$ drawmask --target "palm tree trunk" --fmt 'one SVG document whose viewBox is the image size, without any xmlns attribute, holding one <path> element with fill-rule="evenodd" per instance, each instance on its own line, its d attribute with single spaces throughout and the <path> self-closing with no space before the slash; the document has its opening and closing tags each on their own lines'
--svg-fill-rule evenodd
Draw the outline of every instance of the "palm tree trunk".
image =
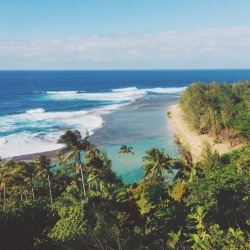
<svg viewBox="0 0 250 250">
<path fill-rule="evenodd" d="M 89 185 L 89 192 L 91 189 L 91 182 L 89 181 L 88 187 Z M 89 171 L 90 174 L 90 166 L 88 171 Z"/>
<path fill-rule="evenodd" d="M 25 199 L 27 202 L 27 197 L 26 190 L 24 191 Z"/>
<path fill-rule="evenodd" d="M 51 205 L 53 205 L 53 200 L 52 196 L 51 185 L 50 181 L 49 174 L 47 174 L 48 179 L 49 189 L 50 195 Z"/>
<path fill-rule="evenodd" d="M 6 208 L 6 187 L 4 182 L 4 211 Z"/>
<path fill-rule="evenodd" d="M 80 163 L 80 170 L 81 174 L 82 184 L 83 189 L 84 197 L 86 197 L 86 192 L 84 178 L 82 166 L 81 160 L 81 156 L 79 150 L 78 153 L 78 159 Z"/>
<path fill-rule="evenodd" d="M 35 200 L 34 187 L 32 187 L 32 194 L 33 200 Z"/>
<path fill-rule="evenodd" d="M 33 178 L 31 178 L 32 188 L 31 188 L 33 200 L 35 200 L 34 187 L 34 185 L 33 187 L 34 183 Z"/>
<path fill-rule="evenodd" d="M 126 154 L 127 164 L 128 162 L 128 167 L 133 178 L 135 183 L 137 183 L 137 181 L 131 169 L 129 160 L 128 159 L 127 155 Z"/>
<path fill-rule="evenodd" d="M 81 162 L 80 164 L 80 168 L 82 181 L 82 185 L 83 189 L 84 197 L 86 197 L 86 192 L 84 178 L 82 166 Z"/>
</svg>

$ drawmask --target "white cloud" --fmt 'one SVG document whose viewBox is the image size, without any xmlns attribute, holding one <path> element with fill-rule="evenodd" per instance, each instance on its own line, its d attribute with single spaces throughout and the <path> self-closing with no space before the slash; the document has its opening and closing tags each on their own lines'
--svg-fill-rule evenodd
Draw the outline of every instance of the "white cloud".
<svg viewBox="0 0 250 250">
<path fill-rule="evenodd" d="M 0 69 L 61 69 L 110 68 L 180 68 L 225 68 L 229 67 L 234 68 L 250 68 L 250 27 L 243 27 L 241 28 L 215 29 L 184 32 L 174 31 L 139 35 L 127 34 L 108 36 L 82 37 L 73 37 L 62 39 L 58 38 L 52 39 L 12 40 L 4 40 L 0 41 Z"/>
</svg>

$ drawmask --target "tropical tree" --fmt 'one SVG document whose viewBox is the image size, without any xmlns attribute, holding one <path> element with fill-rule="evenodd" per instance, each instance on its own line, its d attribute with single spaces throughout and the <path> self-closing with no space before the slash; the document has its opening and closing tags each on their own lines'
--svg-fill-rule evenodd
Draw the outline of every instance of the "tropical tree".
<svg viewBox="0 0 250 250">
<path fill-rule="evenodd" d="M 143 161 L 146 162 L 142 167 L 143 168 L 145 172 L 144 176 L 146 177 L 150 176 L 150 179 L 157 180 L 161 182 L 165 181 L 164 180 L 165 174 L 165 170 L 169 175 L 173 176 L 174 174 L 171 168 L 172 167 L 174 163 L 174 159 L 165 153 L 164 149 L 160 150 L 156 148 L 153 148 L 148 151 L 146 151 L 147 156 L 143 156 Z"/>
<path fill-rule="evenodd" d="M 103 177 L 107 183 L 120 183 L 120 180 L 118 180 L 116 175 L 115 172 L 112 171 L 112 161 L 108 158 L 107 153 L 105 150 L 101 150 L 103 151 L 100 151 L 100 157 L 103 163 Z"/>
<path fill-rule="evenodd" d="M 6 207 L 6 184 L 10 179 L 12 177 L 11 175 L 11 171 L 7 164 L 3 164 L 5 165 L 2 165 L 0 169 L 1 181 L 1 190 L 3 190 L 3 194 L 4 204 L 3 208 L 5 211 Z"/>
<path fill-rule="evenodd" d="M 6 208 L 6 185 L 12 181 L 14 180 L 14 178 L 19 176 L 21 171 L 20 167 L 18 167 L 15 161 L 12 160 L 5 163 L 0 167 L 1 183 L 1 188 L 3 189 L 4 203 L 4 211 Z"/>
<path fill-rule="evenodd" d="M 34 178 L 37 172 L 36 169 L 35 163 L 33 162 L 28 162 L 21 161 L 17 162 L 17 164 L 22 170 L 21 177 L 23 181 L 24 186 L 31 189 L 32 196 L 33 200 L 35 200 L 34 183 Z"/>
<path fill-rule="evenodd" d="M 228 140 L 232 147 L 240 143 L 245 143 L 249 141 L 250 135 L 250 125 L 249 127 L 250 117 L 249 113 L 250 111 L 249 107 L 250 81 L 241 81 L 232 85 L 227 83 L 221 84 L 217 82 L 208 84 L 202 83 L 193 83 L 186 88 L 179 100 L 179 104 L 187 120 L 193 129 L 199 131 L 200 134 L 207 133 L 217 136 L 224 140 Z"/>
<path fill-rule="evenodd" d="M 88 150 L 93 147 L 89 140 L 89 136 L 88 131 L 83 139 L 81 135 L 81 134 L 78 130 L 74 130 L 74 131 L 69 130 L 63 135 L 62 135 L 58 141 L 58 143 L 63 144 L 66 146 L 57 152 L 56 156 L 60 159 L 60 162 L 64 163 L 68 161 L 71 162 L 75 162 L 76 164 L 76 171 L 77 173 L 80 169 L 81 175 L 82 185 L 84 196 L 86 196 L 85 180 L 83 170 L 83 165 L 82 160 L 81 153 Z"/>
<path fill-rule="evenodd" d="M 90 177 L 88 181 L 96 180 L 96 184 L 99 179 L 100 189 L 100 191 L 103 191 L 103 185 L 106 180 L 108 176 L 107 175 L 111 170 L 111 160 L 108 159 L 107 154 L 105 151 L 99 151 L 98 149 L 93 151 L 94 150 L 89 151 L 89 153 L 85 155 L 86 160 L 87 160 L 86 166 L 90 168 L 91 169 L 90 173 Z"/>
<path fill-rule="evenodd" d="M 50 170 L 55 166 L 52 166 L 50 165 L 51 161 L 50 159 L 43 155 L 35 158 L 34 162 L 36 167 L 38 177 L 40 175 L 46 174 L 47 176 L 48 183 L 49 189 L 50 198 L 51 202 L 51 206 L 53 204 L 53 200 L 51 188 L 51 182 L 50 177 L 51 173 Z"/>
<path fill-rule="evenodd" d="M 205 141 L 201 153 L 201 158 L 200 163 L 204 171 L 205 171 L 213 167 L 218 166 L 221 164 L 221 158 L 217 150 L 213 150 L 211 146 L 208 141 Z"/>
<path fill-rule="evenodd" d="M 102 174 L 103 167 L 103 163 L 99 156 L 100 152 L 98 149 L 94 148 L 92 148 L 85 156 L 86 162 L 86 166 L 88 170 L 88 177 L 89 189 L 91 189 L 91 182 L 94 181 L 95 181 L 96 185 L 96 191 L 98 191 L 98 179 L 100 184 L 100 189 L 102 192 L 102 182 L 103 172 Z"/>
<path fill-rule="evenodd" d="M 95 166 L 98 166 L 102 164 L 100 159 L 99 158 L 100 150 L 95 147 L 91 147 L 88 152 L 84 155 L 84 157 L 86 161 L 85 168 L 86 168 L 85 172 L 87 172 L 88 180 L 87 180 L 89 188 L 89 190 L 91 190 L 91 186 L 92 180 L 95 180 L 96 182 L 96 186 L 98 185 L 97 182 L 96 176 L 94 173 L 96 169 L 95 170 Z M 98 187 L 95 188 L 98 190 Z"/>
<path fill-rule="evenodd" d="M 133 148 L 129 146 L 129 147 L 125 145 L 122 145 L 120 149 L 119 153 L 125 155 L 126 157 L 127 162 L 129 170 L 134 180 L 134 182 L 138 182 L 137 181 L 134 175 L 130 166 L 130 163 L 128 158 L 128 154 L 133 154 L 134 156 Z"/>
<path fill-rule="evenodd" d="M 2 165 L 0 169 L 1 179 L 1 189 L 3 190 L 4 202 L 4 209 L 6 206 L 6 188 L 7 190 L 6 184 L 8 184 L 9 188 L 10 186 L 9 191 L 11 191 L 11 195 L 9 192 L 9 196 L 16 196 L 20 194 L 21 194 L 21 201 L 22 199 L 22 194 L 24 191 L 26 198 L 27 196 L 26 191 L 28 190 L 23 187 L 25 186 L 23 181 L 22 174 L 23 170 L 21 166 L 16 162 L 12 160 L 11 160 Z"/>
<path fill-rule="evenodd" d="M 194 178 L 197 174 L 198 166 L 198 164 L 194 164 L 193 161 L 191 153 L 188 151 L 187 151 L 180 156 L 180 160 L 176 161 L 173 168 L 179 170 L 175 176 L 175 179 L 180 179 L 185 181 L 192 182 Z"/>
<path fill-rule="evenodd" d="M 249 177 L 250 173 L 250 167 L 249 169 L 250 163 L 250 146 L 245 146 L 241 148 L 241 149 L 233 151 L 230 153 L 229 154 L 231 157 L 231 162 L 232 160 L 235 164 L 238 173 L 246 173 Z"/>
</svg>

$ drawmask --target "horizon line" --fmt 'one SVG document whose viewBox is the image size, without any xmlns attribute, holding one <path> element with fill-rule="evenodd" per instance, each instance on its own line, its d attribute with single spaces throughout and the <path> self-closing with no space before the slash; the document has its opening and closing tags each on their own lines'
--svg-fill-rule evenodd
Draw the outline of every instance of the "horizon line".
<svg viewBox="0 0 250 250">
<path fill-rule="evenodd" d="M 190 71 L 215 70 L 213 71 L 220 70 L 250 70 L 250 68 L 204 68 L 198 69 L 200 68 L 186 69 L 181 69 L 175 68 L 177 69 L 0 69 L 0 73 L 2 71 Z"/>
</svg>

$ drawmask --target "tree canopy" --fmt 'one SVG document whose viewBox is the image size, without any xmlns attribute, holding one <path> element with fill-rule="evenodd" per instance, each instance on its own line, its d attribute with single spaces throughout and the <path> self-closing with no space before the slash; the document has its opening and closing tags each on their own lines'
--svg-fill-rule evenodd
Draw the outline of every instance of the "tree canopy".
<svg viewBox="0 0 250 250">
<path fill-rule="evenodd" d="M 248 141 L 250 137 L 250 92 L 250 81 L 240 81 L 232 85 L 227 83 L 221 84 L 216 82 L 208 84 L 202 83 L 193 83 L 186 88 L 179 100 L 180 105 L 185 114 L 186 119 L 194 130 L 196 130 L 201 134 L 206 133 L 214 135 L 218 137 L 222 140 L 229 140 L 232 145 Z"/>
</svg>

